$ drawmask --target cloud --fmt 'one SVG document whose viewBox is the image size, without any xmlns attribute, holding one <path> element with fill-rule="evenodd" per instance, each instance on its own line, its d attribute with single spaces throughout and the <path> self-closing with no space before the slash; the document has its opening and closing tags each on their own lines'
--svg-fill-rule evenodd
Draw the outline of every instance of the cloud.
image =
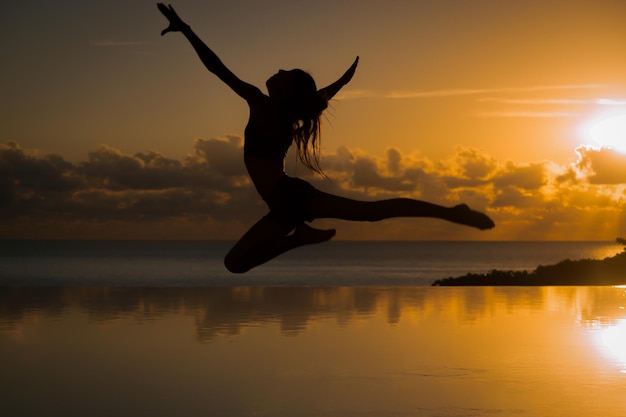
<svg viewBox="0 0 626 417">
<path fill-rule="evenodd" d="M 362 89 L 346 89 L 340 91 L 335 97 L 336 99 L 341 100 L 352 100 L 356 99 L 377 98 L 383 98 L 384 95 L 378 92 L 372 90 Z"/>
<path fill-rule="evenodd" d="M 149 42 L 139 41 L 120 41 L 105 40 L 101 41 L 95 41 L 91 42 L 91 46 L 102 47 L 118 47 L 139 46 L 143 46 L 149 44 Z"/>
<path fill-rule="evenodd" d="M 496 97 L 487 97 L 479 99 L 480 102 L 492 102 L 506 104 L 540 105 L 552 105 L 556 104 L 573 105 L 591 105 L 596 104 L 610 106 L 626 106 L 626 100 L 604 99 L 548 99 L 542 98 L 524 99 Z"/>
<path fill-rule="evenodd" d="M 494 172 L 497 167 L 497 161 L 484 153 L 476 149 L 466 148 L 458 148 L 455 157 L 454 164 L 459 168 L 456 174 L 462 178 L 477 179 L 484 179 Z"/>
<path fill-rule="evenodd" d="M 35 150 L 22 150 L 15 141 L 0 145 L 0 182 L 4 187 L 8 187 L 17 182 L 32 191 L 39 192 L 67 191 L 79 187 L 82 181 L 73 172 L 74 166 L 58 155 L 52 154 L 42 156 Z"/>
<path fill-rule="evenodd" d="M 604 86 L 600 84 L 574 84 L 570 85 L 559 85 L 537 86 L 515 87 L 491 88 L 492 89 L 480 88 L 456 88 L 433 90 L 399 90 L 388 92 L 384 92 L 364 89 L 346 90 L 340 93 L 337 98 L 345 100 L 354 99 L 372 98 L 395 99 L 441 98 L 490 94 L 505 93 L 518 93 L 537 92 L 567 90 L 581 90 L 594 89 Z"/>
<path fill-rule="evenodd" d="M 528 104 L 533 105 L 556 104 L 592 104 L 597 102 L 594 100 L 586 100 L 564 99 L 516 99 L 496 97 L 487 97 L 479 99 L 480 102 L 492 102 L 506 104 Z"/>
<path fill-rule="evenodd" d="M 206 163 L 209 171 L 224 177 L 243 177 L 248 176 L 242 159 L 243 139 L 234 135 L 230 135 L 223 139 L 195 139 L 194 150 L 195 155 L 188 159 L 188 162 L 192 160 L 196 163 Z"/>
<path fill-rule="evenodd" d="M 442 178 L 445 183 L 450 189 L 471 188 L 480 187 L 489 183 L 488 179 L 497 167 L 497 161 L 480 151 L 475 149 L 463 148 L 458 148 L 455 156 L 450 160 L 440 165 L 439 170 L 443 173 Z"/>
<path fill-rule="evenodd" d="M 517 165 L 511 162 L 507 162 L 504 167 L 499 170 L 491 179 L 491 180 L 496 187 L 505 187 L 509 186 L 531 191 L 533 190 L 537 190 L 546 184 L 546 177 L 545 164 L 541 163 L 533 163 L 526 165 Z"/>
<path fill-rule="evenodd" d="M 536 195 L 532 193 L 524 192 L 524 190 L 511 186 L 500 187 L 491 206 L 500 208 L 505 207 L 515 208 L 517 210 L 533 208 L 537 203 Z"/>
<path fill-rule="evenodd" d="M 434 164 L 426 158 L 412 155 L 406 155 L 396 148 L 388 148 L 385 157 L 374 156 L 360 150 L 349 150 L 344 147 L 339 147 L 335 154 L 323 155 L 323 167 L 330 175 L 337 189 L 350 193 L 351 197 L 360 199 L 385 198 L 396 196 L 410 196 L 437 195 L 438 200 L 446 187 L 441 178 L 435 171 Z"/>
<path fill-rule="evenodd" d="M 497 94 L 523 94 L 542 93 L 554 91 L 571 91 L 596 89 L 604 86 L 600 84 L 575 84 L 571 85 L 559 85 L 512 87 L 486 89 L 482 88 L 456 88 L 433 90 L 400 90 L 387 92 L 381 91 L 360 89 L 356 90 L 347 90 L 340 93 L 338 99 L 345 100 L 370 98 L 383 99 L 424 99 L 464 97 L 479 96 L 475 99 L 481 103 L 492 103 L 503 105 L 516 106 L 511 109 L 506 109 L 475 111 L 473 116 L 485 118 L 569 118 L 580 117 L 582 113 L 568 109 L 556 108 L 553 106 L 591 105 L 614 106 L 626 106 L 626 100 L 612 99 L 582 99 L 560 98 L 528 98 L 492 97 Z M 528 110 L 526 106 L 552 106 L 552 108 L 537 110 Z"/>
<path fill-rule="evenodd" d="M 95 151 L 89 153 L 86 161 L 74 164 L 55 154 L 43 155 L 36 151 L 23 149 L 13 142 L 0 146 L 0 176 L 4 179 L 0 185 L 0 210 L 8 215 L 19 216 L 36 215 L 70 217 L 75 219 L 98 220 L 114 219 L 133 220 L 155 219 L 182 216 L 196 216 L 205 217 L 215 215 L 223 219 L 233 218 L 243 212 L 232 203 L 235 197 L 249 207 L 257 206 L 256 201 L 240 157 L 235 162 L 229 159 L 235 152 L 241 155 L 241 140 L 227 139 L 196 140 L 193 152 L 182 161 L 170 159 L 155 151 L 130 155 L 104 145 Z M 227 166 L 231 161 L 234 166 Z"/>
<path fill-rule="evenodd" d="M 489 117 L 498 118 L 568 118 L 577 117 L 581 115 L 579 113 L 556 111 L 546 111 L 542 112 L 532 111 L 492 111 L 488 112 L 479 112 L 475 115 L 479 117 L 491 118 Z"/>
<path fill-rule="evenodd" d="M 597 102 L 597 104 L 612 106 L 626 106 L 626 100 L 624 99 L 619 100 L 613 99 L 599 99 L 595 102 Z"/>
<path fill-rule="evenodd" d="M 483 94 L 488 92 L 491 90 L 477 89 L 442 89 L 444 90 L 422 91 L 393 91 L 385 95 L 385 98 L 396 99 L 426 98 L 431 98 L 450 97 L 472 95 Z"/>
<path fill-rule="evenodd" d="M 26 237 L 49 238 L 59 237 L 190 238 L 212 238 L 235 239 L 267 211 L 247 175 L 242 160 L 242 140 L 234 135 L 222 138 L 196 139 L 190 153 L 182 159 L 172 159 L 154 150 L 129 154 L 105 145 L 89 153 L 83 161 L 71 162 L 58 155 L 22 148 L 14 142 L 0 144 L 0 238 Z M 408 153 L 396 148 L 389 148 L 384 155 L 373 155 L 363 150 L 341 147 L 322 156 L 322 166 L 330 179 L 311 174 L 289 154 L 287 161 L 288 173 L 306 178 L 319 189 L 346 197 L 364 200 L 399 197 L 410 197 L 448 206 L 464 202 L 479 210 L 486 210 L 499 226 L 487 235 L 444 222 L 398 219 L 364 229 L 361 224 L 342 222 L 339 237 L 348 239 L 375 234 L 378 238 L 399 239 L 466 238 L 519 239 L 612 239 L 626 230 L 626 197 L 626 155 L 607 149 L 578 148 L 576 163 L 563 166 L 548 161 L 532 162 L 497 161 L 482 150 L 460 147 L 450 158 L 434 161 L 418 153 Z M 337 228 L 336 221 L 322 221 L 321 227 L 328 223 Z"/>
<path fill-rule="evenodd" d="M 576 168 L 587 177 L 590 183 L 595 184 L 626 184 L 626 154 L 607 148 L 595 148 L 586 146 L 582 146 L 575 149 L 578 156 L 578 160 L 576 164 Z"/>
<path fill-rule="evenodd" d="M 490 97 L 482 97 L 477 100 L 481 103 L 493 103 L 510 107 L 510 109 L 485 111 L 476 112 L 475 115 L 479 117 L 494 118 L 562 118 L 581 117 L 584 113 L 570 110 L 574 107 L 580 108 L 582 106 L 626 106 L 626 100 L 612 99 L 598 99 L 556 98 L 530 97 L 532 98 Z M 536 109 L 541 107 L 541 111 Z"/>
</svg>

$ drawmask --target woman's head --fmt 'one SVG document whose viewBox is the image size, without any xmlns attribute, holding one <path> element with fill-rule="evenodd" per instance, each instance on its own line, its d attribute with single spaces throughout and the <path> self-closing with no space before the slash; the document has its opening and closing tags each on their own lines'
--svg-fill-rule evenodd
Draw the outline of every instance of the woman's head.
<svg viewBox="0 0 626 417">
<path fill-rule="evenodd" d="M 274 98 L 283 99 L 293 99 L 299 96 L 310 94 L 315 94 L 317 90 L 314 79 L 307 73 L 301 69 L 285 70 L 281 69 L 267 80 L 266 84 L 270 96 Z"/>
<path fill-rule="evenodd" d="M 309 117 L 314 113 L 320 113 L 326 109 L 328 104 L 326 99 L 319 94 L 314 80 L 311 75 L 304 71 L 299 69 L 291 70 L 280 70 L 266 81 L 266 84 L 270 97 L 279 101 L 289 109 L 297 113 L 293 116 L 302 117 Z"/>
<path fill-rule="evenodd" d="M 287 71 L 281 70 L 268 79 L 266 83 L 270 97 L 279 100 L 283 108 L 286 116 L 293 127 L 293 138 L 296 143 L 299 157 L 308 168 L 321 173 L 321 169 L 319 165 L 319 139 L 321 135 L 321 127 L 320 118 L 322 113 L 328 106 L 328 100 L 318 93 L 314 79 L 305 71 L 297 69 Z M 311 147 L 312 155 L 308 152 L 309 146 Z"/>
</svg>

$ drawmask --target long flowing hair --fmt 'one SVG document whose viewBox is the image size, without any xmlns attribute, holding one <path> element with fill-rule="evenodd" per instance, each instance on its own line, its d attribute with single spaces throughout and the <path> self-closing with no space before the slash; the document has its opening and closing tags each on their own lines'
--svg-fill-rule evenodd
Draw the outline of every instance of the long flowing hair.
<svg viewBox="0 0 626 417">
<path fill-rule="evenodd" d="M 300 70 L 293 70 L 294 78 L 294 83 L 292 93 L 289 98 L 286 111 L 292 124 L 292 138 L 296 145 L 297 153 L 300 160 L 306 167 L 319 174 L 324 175 L 320 165 L 321 141 L 321 116 L 323 112 L 328 106 L 328 102 L 322 95 L 318 94 L 314 80 L 307 72 Z"/>
</svg>

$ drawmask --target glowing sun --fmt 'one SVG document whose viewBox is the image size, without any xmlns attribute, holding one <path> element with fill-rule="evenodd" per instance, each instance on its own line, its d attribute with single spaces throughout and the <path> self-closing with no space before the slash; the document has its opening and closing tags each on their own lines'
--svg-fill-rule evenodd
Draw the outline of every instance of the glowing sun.
<svg viewBox="0 0 626 417">
<path fill-rule="evenodd" d="M 592 139 L 599 145 L 603 147 L 611 148 L 618 151 L 626 153 L 626 114 L 623 114 L 606 118 L 595 123 L 590 127 L 589 132 Z"/>
</svg>

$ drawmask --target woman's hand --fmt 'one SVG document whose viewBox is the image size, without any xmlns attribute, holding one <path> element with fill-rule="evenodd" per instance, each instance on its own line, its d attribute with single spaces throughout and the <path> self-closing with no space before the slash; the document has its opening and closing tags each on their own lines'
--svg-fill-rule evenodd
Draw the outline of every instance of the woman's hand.
<svg viewBox="0 0 626 417">
<path fill-rule="evenodd" d="M 330 100 L 338 93 L 340 89 L 350 81 L 354 75 L 359 61 L 358 55 L 355 60 L 348 70 L 336 81 L 328 86 L 319 90 L 318 93 L 322 95 L 326 100 Z"/>
<path fill-rule="evenodd" d="M 167 6 L 162 3 L 157 3 L 157 7 L 161 12 L 169 21 L 169 26 L 161 32 L 161 36 L 165 35 L 166 33 L 171 32 L 182 31 L 189 26 L 181 20 L 171 5 L 167 5 Z"/>
<path fill-rule="evenodd" d="M 340 82 L 344 84 L 345 85 L 351 80 L 355 73 L 359 61 L 359 57 L 357 56 L 354 62 L 348 70 L 344 73 L 340 79 Z"/>
</svg>

